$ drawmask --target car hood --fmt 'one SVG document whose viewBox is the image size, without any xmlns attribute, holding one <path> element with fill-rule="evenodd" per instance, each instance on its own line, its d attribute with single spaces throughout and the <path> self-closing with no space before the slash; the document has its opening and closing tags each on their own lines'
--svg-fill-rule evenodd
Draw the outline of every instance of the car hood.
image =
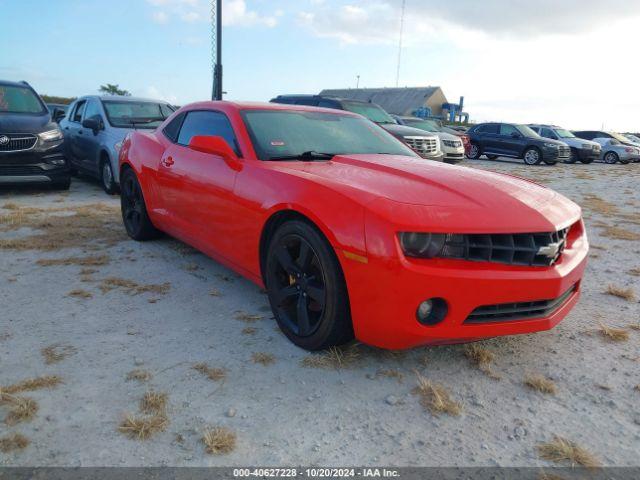
<svg viewBox="0 0 640 480">
<path fill-rule="evenodd" d="M 383 128 L 392 134 L 398 137 L 415 136 L 436 137 L 436 134 L 412 127 L 396 124 L 378 124 Z"/>
<path fill-rule="evenodd" d="M 566 227 L 580 218 L 581 210 L 576 204 L 550 189 L 521 178 L 464 167 L 455 166 L 407 156 L 371 155 L 336 156 L 331 162 L 293 162 L 285 164 L 283 168 L 294 169 L 307 176 L 363 203 L 368 209 L 394 223 L 407 228 L 434 227 L 433 232 L 441 231 L 476 233 L 526 232 L 530 233 L 551 231 Z"/>
<path fill-rule="evenodd" d="M 22 114 L 0 113 L 0 133 L 29 133 L 36 134 L 56 127 L 49 125 L 51 123 L 50 113 L 46 113 L 33 115 L 34 114 Z"/>
</svg>

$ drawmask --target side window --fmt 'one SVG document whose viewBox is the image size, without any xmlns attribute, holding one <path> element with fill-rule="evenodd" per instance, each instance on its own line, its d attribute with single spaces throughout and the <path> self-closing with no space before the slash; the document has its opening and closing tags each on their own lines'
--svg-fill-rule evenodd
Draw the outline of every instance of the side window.
<svg viewBox="0 0 640 480">
<path fill-rule="evenodd" d="M 479 126 L 476 130 L 477 133 L 490 134 L 497 134 L 498 132 L 498 125 L 496 124 L 486 124 Z"/>
<path fill-rule="evenodd" d="M 193 136 L 202 135 L 219 136 L 224 138 L 227 142 L 236 152 L 239 156 L 240 154 L 234 131 L 228 118 L 223 113 L 212 111 L 192 111 L 187 113 L 179 133 L 177 143 L 184 146 L 188 145 Z"/>
<path fill-rule="evenodd" d="M 505 136 L 510 136 L 513 134 L 521 135 L 519 131 L 513 125 L 505 124 L 501 124 L 500 127 L 500 135 Z"/>
<path fill-rule="evenodd" d="M 185 115 L 183 112 L 174 118 L 163 130 L 164 135 L 173 143 L 176 143 Z"/>
<path fill-rule="evenodd" d="M 73 115 L 71 119 L 74 122 L 80 123 L 82 121 L 83 115 L 86 106 L 86 102 L 87 101 L 83 100 L 77 103 L 75 107 Z"/>
<path fill-rule="evenodd" d="M 597 137 L 594 133 L 595 132 L 584 131 L 586 132 L 580 132 L 580 134 L 579 136 L 584 139 L 591 140 Z"/>
<path fill-rule="evenodd" d="M 556 136 L 552 130 L 545 128 L 543 128 L 539 134 L 543 137 L 551 139 L 556 139 Z"/>
<path fill-rule="evenodd" d="M 98 104 L 98 100 L 92 99 L 87 101 L 85 109 L 84 118 L 90 118 L 95 117 L 97 116 L 102 117 L 100 108 Z"/>
<path fill-rule="evenodd" d="M 319 107 L 326 108 L 336 109 L 340 108 L 336 104 L 335 102 L 328 100 L 321 99 L 318 104 Z"/>
<path fill-rule="evenodd" d="M 312 106 L 318 106 L 319 100 L 316 98 L 310 97 L 308 98 L 302 98 L 297 100 L 296 103 L 297 105 Z"/>
</svg>

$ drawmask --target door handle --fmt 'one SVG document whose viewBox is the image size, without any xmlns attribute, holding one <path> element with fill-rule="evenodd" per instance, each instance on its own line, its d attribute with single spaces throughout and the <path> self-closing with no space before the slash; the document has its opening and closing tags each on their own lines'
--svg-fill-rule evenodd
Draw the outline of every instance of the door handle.
<svg viewBox="0 0 640 480">
<path fill-rule="evenodd" d="M 175 163 L 172 157 L 170 156 L 162 160 L 162 164 L 166 167 L 170 167 L 171 166 Z"/>
</svg>

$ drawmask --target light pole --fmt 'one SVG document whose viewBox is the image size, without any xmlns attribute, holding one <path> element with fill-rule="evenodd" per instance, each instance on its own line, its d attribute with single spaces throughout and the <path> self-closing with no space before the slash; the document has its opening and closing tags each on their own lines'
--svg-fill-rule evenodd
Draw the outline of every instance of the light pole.
<svg viewBox="0 0 640 480">
<path fill-rule="evenodd" d="M 222 100 L 223 92 L 223 78 L 222 55 L 222 0 L 211 0 L 212 30 L 212 59 L 213 77 L 212 100 Z"/>
</svg>

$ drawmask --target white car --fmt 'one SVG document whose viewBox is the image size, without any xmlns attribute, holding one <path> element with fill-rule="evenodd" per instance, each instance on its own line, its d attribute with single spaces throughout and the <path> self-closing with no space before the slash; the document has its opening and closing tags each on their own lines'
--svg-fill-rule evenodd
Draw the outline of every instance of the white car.
<svg viewBox="0 0 640 480">
<path fill-rule="evenodd" d="M 434 134 L 439 137 L 442 151 L 444 155 L 444 162 L 453 164 L 462 161 L 465 157 L 465 148 L 461 136 L 459 136 L 444 132 L 435 121 L 427 119 L 423 119 L 415 117 L 411 117 L 393 116 L 396 121 L 403 125 L 426 131 Z"/>
</svg>

